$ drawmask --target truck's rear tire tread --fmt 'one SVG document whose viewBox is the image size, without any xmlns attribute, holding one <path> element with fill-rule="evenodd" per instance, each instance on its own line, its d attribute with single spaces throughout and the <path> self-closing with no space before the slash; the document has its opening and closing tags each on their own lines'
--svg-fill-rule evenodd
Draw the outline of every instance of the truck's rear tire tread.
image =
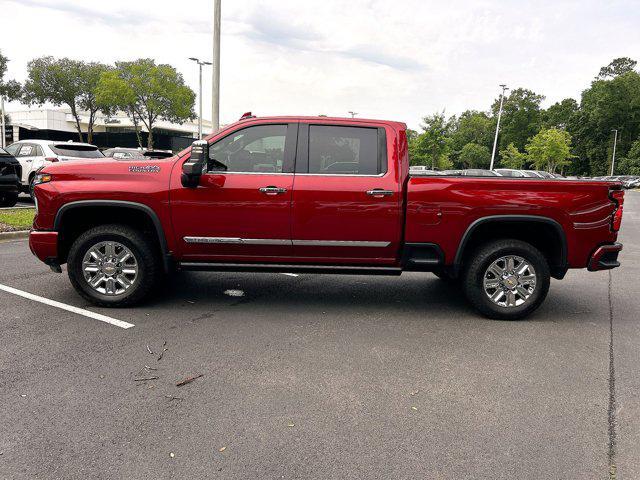
<svg viewBox="0 0 640 480">
<path fill-rule="evenodd" d="M 129 306 L 139 303 L 149 296 L 162 277 L 162 270 L 158 252 L 153 247 L 153 243 L 140 231 L 126 225 L 111 224 L 94 227 L 84 232 L 73 242 L 68 254 L 68 275 L 73 286 L 82 297 L 96 305 L 107 307 L 116 307 Z M 99 241 L 114 240 L 128 247 L 133 253 L 138 263 L 139 275 L 135 284 L 122 295 L 110 297 L 91 289 L 84 278 L 82 270 L 82 261 L 87 250 Z"/>
<path fill-rule="evenodd" d="M 462 277 L 462 288 L 469 302 L 481 313 L 489 318 L 503 320 L 517 320 L 522 319 L 530 314 L 540 306 L 546 297 L 549 289 L 550 281 L 550 273 L 547 260 L 541 252 L 529 243 L 514 239 L 502 239 L 489 242 L 478 247 L 470 256 L 470 260 L 464 269 Z M 485 271 L 493 261 L 505 255 L 517 255 L 532 263 L 537 274 L 536 287 L 530 299 L 523 305 L 516 307 L 502 307 L 493 303 L 486 294 L 483 287 L 483 279 Z"/>
</svg>

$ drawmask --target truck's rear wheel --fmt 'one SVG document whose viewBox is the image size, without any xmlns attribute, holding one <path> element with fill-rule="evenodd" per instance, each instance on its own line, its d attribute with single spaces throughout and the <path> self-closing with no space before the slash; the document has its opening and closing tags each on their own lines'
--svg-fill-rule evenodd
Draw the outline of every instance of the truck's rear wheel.
<svg viewBox="0 0 640 480">
<path fill-rule="evenodd" d="M 146 297 L 157 283 L 161 273 L 158 257 L 148 240 L 139 231 L 124 225 L 105 225 L 90 229 L 78 237 L 72 245 L 68 255 L 68 275 L 75 289 L 86 299 L 97 305 L 106 306 L 123 306 L 135 304 Z"/>
<path fill-rule="evenodd" d="M 477 310 L 492 319 L 515 320 L 524 318 L 538 308 L 547 296 L 550 282 L 550 275 L 547 260 L 539 250 L 524 241 L 504 239 L 487 243 L 475 251 L 463 274 L 463 288 L 468 299 Z"/>
</svg>

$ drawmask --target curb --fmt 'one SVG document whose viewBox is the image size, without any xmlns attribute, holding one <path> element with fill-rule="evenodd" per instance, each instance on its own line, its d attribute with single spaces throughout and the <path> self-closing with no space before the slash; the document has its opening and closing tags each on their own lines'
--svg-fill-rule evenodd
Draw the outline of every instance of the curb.
<svg viewBox="0 0 640 480">
<path fill-rule="evenodd" d="M 27 231 L 20 231 L 4 232 L 0 233 L 0 241 L 6 240 L 17 239 L 21 239 L 28 238 L 29 234 L 29 230 L 25 230 Z"/>
</svg>

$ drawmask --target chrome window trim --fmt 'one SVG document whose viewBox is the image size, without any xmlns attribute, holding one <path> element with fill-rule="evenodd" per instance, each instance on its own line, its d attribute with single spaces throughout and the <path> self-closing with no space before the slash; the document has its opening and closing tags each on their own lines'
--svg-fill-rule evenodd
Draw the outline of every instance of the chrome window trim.
<svg viewBox="0 0 640 480">
<path fill-rule="evenodd" d="M 203 175 L 239 175 L 237 174 L 244 175 L 273 175 L 288 176 L 292 176 L 295 174 L 291 172 L 283 172 L 285 173 L 277 172 L 230 172 L 219 170 L 221 171 L 217 171 L 206 171 Z"/>
<path fill-rule="evenodd" d="M 380 178 L 385 176 L 388 172 L 374 175 L 356 174 L 335 174 L 313 173 L 296 173 L 295 176 L 311 176 L 334 177 L 365 177 Z"/>
<path fill-rule="evenodd" d="M 356 241 L 334 240 L 298 240 L 276 239 L 250 239 L 235 237 L 212 237 L 184 236 L 184 242 L 191 244 L 226 244 L 249 245 L 265 245 L 288 246 L 304 246 L 327 247 L 363 247 L 382 248 L 390 246 L 392 242 L 384 241 Z"/>
</svg>

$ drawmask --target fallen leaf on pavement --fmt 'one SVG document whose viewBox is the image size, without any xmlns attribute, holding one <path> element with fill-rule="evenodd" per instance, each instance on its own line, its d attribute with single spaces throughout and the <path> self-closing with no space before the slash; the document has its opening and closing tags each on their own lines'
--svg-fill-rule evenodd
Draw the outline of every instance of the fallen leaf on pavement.
<svg viewBox="0 0 640 480">
<path fill-rule="evenodd" d="M 219 451 L 220 452 L 224 452 L 226 450 L 226 446 L 224 446 L 220 448 Z"/>
</svg>

